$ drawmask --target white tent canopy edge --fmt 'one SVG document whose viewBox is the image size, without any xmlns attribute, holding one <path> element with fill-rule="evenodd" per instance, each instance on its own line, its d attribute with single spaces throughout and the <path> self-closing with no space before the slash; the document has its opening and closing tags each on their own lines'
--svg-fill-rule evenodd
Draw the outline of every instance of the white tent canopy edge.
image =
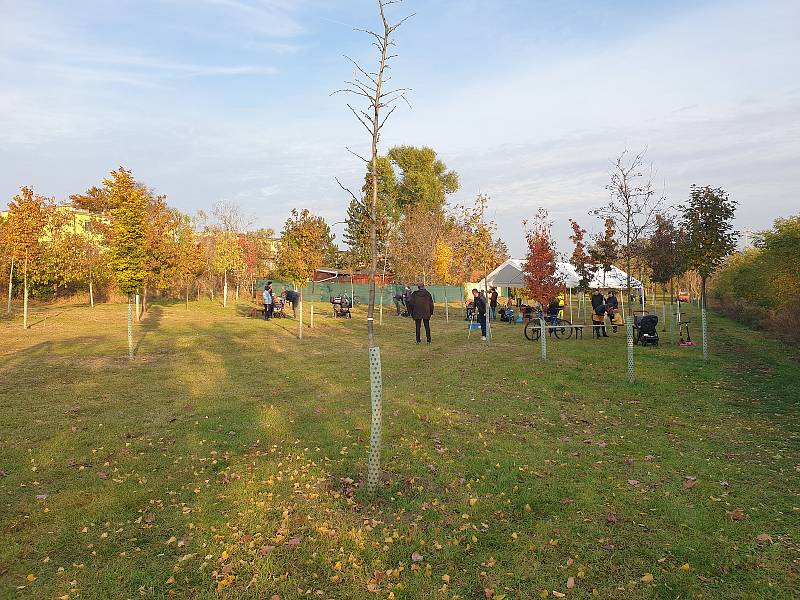
<svg viewBox="0 0 800 600">
<path fill-rule="evenodd" d="M 524 288 L 523 260 L 515 259 L 508 259 L 479 282 L 481 289 L 485 285 L 497 287 Z M 589 282 L 589 288 L 623 289 L 627 288 L 627 273 L 613 265 L 608 272 L 599 268 Z M 567 288 L 573 289 L 578 287 L 580 278 L 574 266 L 567 262 L 556 262 L 556 269 Z M 631 289 L 641 289 L 644 285 L 637 279 L 631 276 Z"/>
</svg>

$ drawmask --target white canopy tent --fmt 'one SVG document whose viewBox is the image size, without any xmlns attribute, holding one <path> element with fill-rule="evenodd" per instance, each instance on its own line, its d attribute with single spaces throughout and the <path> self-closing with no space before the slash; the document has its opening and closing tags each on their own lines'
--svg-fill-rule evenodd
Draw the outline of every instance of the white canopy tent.
<svg viewBox="0 0 800 600">
<path fill-rule="evenodd" d="M 491 287 L 520 289 L 525 287 L 523 268 L 524 261 L 517 259 L 508 259 L 478 283 L 480 289 Z M 589 282 L 589 289 L 613 289 L 624 290 L 627 285 L 627 276 L 625 272 L 613 265 L 609 271 L 598 269 Z M 580 277 L 574 266 L 567 262 L 556 262 L 557 273 L 563 281 L 568 292 L 569 317 L 571 322 L 573 318 L 572 290 L 579 286 Z M 637 289 L 643 294 L 643 284 L 638 279 L 631 277 L 631 289 Z M 584 295 L 579 294 L 578 311 L 583 307 Z M 625 301 L 625 294 L 622 298 L 623 306 Z"/>
<path fill-rule="evenodd" d="M 479 282 L 479 288 L 490 287 L 505 287 L 518 289 L 525 287 L 523 269 L 524 261 L 517 259 L 508 259 Z M 597 288 L 604 289 L 625 289 L 627 285 L 627 273 L 613 265 L 609 271 L 598 270 L 589 282 L 589 287 L 593 289 Z M 569 262 L 556 262 L 557 272 L 563 280 L 566 287 L 570 289 L 578 288 L 580 278 L 575 268 Z M 642 282 L 635 278 L 631 277 L 631 289 L 642 289 Z"/>
</svg>

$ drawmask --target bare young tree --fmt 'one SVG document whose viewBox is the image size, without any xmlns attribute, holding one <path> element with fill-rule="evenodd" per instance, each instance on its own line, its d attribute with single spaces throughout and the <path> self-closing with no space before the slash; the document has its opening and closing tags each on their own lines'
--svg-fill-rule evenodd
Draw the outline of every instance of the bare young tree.
<svg viewBox="0 0 800 600">
<path fill-rule="evenodd" d="M 644 160 L 646 149 L 632 156 L 627 149 L 614 161 L 610 175 L 610 182 L 606 187 L 611 196 L 607 205 L 591 212 L 602 219 L 612 219 L 616 225 L 620 243 L 620 254 L 625 259 L 627 280 L 626 282 L 628 293 L 630 292 L 632 258 L 637 256 L 640 243 L 654 226 L 656 217 L 664 198 L 657 196 L 652 180 L 652 165 L 646 177 L 644 171 Z"/>
<path fill-rule="evenodd" d="M 368 305 L 367 310 L 367 329 L 371 376 L 372 418 L 367 485 L 369 492 L 373 492 L 377 486 L 379 474 L 382 416 L 382 388 L 380 370 L 380 353 L 374 338 L 374 313 L 378 254 L 377 250 L 378 204 L 378 150 L 381 132 L 388 118 L 395 111 L 398 100 L 405 99 L 406 88 L 392 88 L 388 84 L 391 78 L 387 73 L 390 61 L 397 56 L 391 49 L 396 46 L 392 35 L 412 14 L 393 24 L 386 17 L 386 8 L 393 4 L 399 4 L 403 0 L 377 0 L 382 28 L 378 31 L 355 29 L 370 36 L 379 54 L 377 69 L 373 71 L 363 68 L 357 61 L 345 56 L 354 65 L 354 75 L 352 80 L 345 82 L 345 87 L 333 93 L 349 93 L 366 102 L 366 108 L 355 108 L 348 102 L 348 108 L 369 133 L 371 140 L 371 157 L 367 159 L 347 149 L 353 154 L 369 165 L 369 184 L 371 195 L 369 207 L 370 252 Z M 337 179 L 340 186 L 354 197 Z"/>
</svg>

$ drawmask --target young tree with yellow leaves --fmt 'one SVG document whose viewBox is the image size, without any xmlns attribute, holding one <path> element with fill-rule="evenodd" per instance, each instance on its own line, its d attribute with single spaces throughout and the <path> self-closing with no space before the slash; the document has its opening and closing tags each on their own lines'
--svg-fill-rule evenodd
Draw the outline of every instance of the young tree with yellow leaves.
<svg viewBox="0 0 800 600">
<path fill-rule="evenodd" d="M 10 314 L 14 261 L 23 260 L 24 301 L 23 318 L 23 328 L 28 329 L 28 302 L 29 290 L 28 283 L 29 263 L 39 257 L 40 244 L 48 219 L 48 215 L 53 205 L 52 201 L 34 193 L 31 187 L 22 187 L 19 195 L 15 196 L 9 204 L 9 210 L 8 219 L 5 225 L 12 257 L 11 270 L 11 276 L 9 282 L 9 312 Z"/>
<path fill-rule="evenodd" d="M 302 340 L 303 330 L 302 286 L 313 278 L 314 272 L 326 262 L 334 259 L 336 252 L 329 226 L 322 217 L 314 215 L 307 209 L 292 209 L 290 218 L 285 223 L 281 238 L 277 264 L 278 275 L 300 289 L 300 304 L 299 336 Z"/>
</svg>

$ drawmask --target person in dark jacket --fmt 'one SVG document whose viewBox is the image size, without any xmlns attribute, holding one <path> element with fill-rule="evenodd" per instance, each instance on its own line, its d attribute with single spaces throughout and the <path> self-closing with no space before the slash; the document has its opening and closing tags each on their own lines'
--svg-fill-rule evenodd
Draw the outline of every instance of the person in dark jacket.
<svg viewBox="0 0 800 600">
<path fill-rule="evenodd" d="M 492 321 L 497 319 L 496 313 L 498 302 L 498 293 L 496 287 L 492 286 L 490 289 L 489 299 L 490 301 L 489 303 Z"/>
<path fill-rule="evenodd" d="M 472 291 L 477 320 L 481 327 L 481 340 L 486 341 L 487 328 L 486 319 L 486 302 L 485 298 L 477 289 L 473 289 Z"/>
<path fill-rule="evenodd" d="M 281 293 L 281 297 L 287 302 L 291 303 L 293 311 L 293 318 L 296 318 L 296 313 L 298 305 L 300 301 L 300 293 L 297 291 L 289 290 L 285 290 Z"/>
<path fill-rule="evenodd" d="M 617 325 L 614 324 L 614 319 L 619 309 L 619 305 L 618 300 L 615 295 L 615 291 L 611 290 L 608 296 L 605 300 L 605 304 L 607 309 L 607 313 L 612 325 L 612 330 L 615 334 L 617 331 Z"/>
<path fill-rule="evenodd" d="M 420 344 L 421 325 L 424 324 L 426 335 L 426 340 L 429 345 L 431 342 L 430 319 L 434 311 L 434 306 L 433 299 L 430 293 L 423 284 L 419 284 L 418 289 L 411 294 L 411 315 L 415 322 L 416 332 L 416 343 Z"/>
<path fill-rule="evenodd" d="M 404 302 L 404 298 L 402 293 L 396 293 L 393 297 L 393 301 L 395 305 L 396 309 L 396 316 L 400 316 L 405 305 Z"/>
<path fill-rule="evenodd" d="M 597 289 L 595 289 L 591 296 L 592 314 L 592 325 L 593 337 L 599 338 L 608 336 L 605 326 L 605 320 L 606 308 L 605 301 L 601 292 Z"/>
</svg>

